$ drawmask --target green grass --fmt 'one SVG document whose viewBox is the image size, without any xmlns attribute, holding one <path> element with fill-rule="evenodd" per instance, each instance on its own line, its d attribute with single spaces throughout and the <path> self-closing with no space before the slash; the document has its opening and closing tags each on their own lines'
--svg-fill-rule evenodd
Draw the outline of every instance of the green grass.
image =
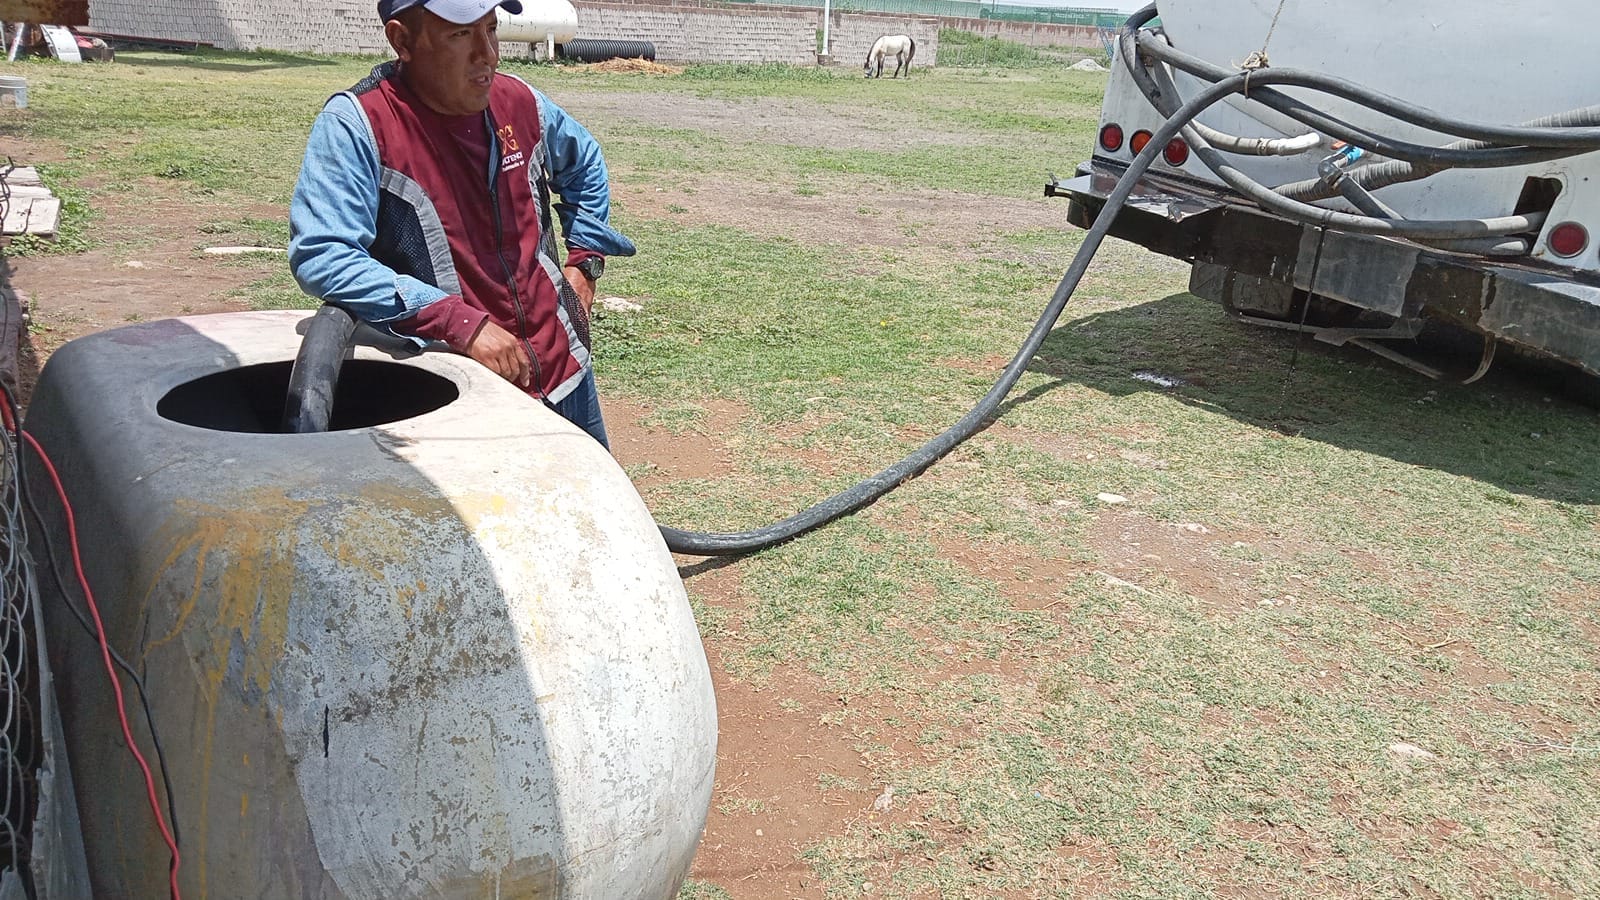
<svg viewBox="0 0 1600 900">
<path fill-rule="evenodd" d="M 1600 418 L 1535 382 L 1500 370 L 1472 388 L 1428 382 L 1373 358 L 1238 325 L 1185 292 L 1185 267 L 1111 241 L 993 425 L 868 510 L 791 543 L 712 570 L 687 569 L 687 587 L 714 665 L 819 723 L 817 739 L 861 755 L 867 778 L 798 771 L 794 790 L 826 790 L 866 810 L 883 785 L 896 787 L 895 814 L 846 816 L 811 836 L 794 861 L 829 896 L 950 896 L 1581 896 L 1600 880 Z M 717 477 L 670 477 L 647 459 L 628 466 L 656 517 L 675 526 L 733 530 L 767 523 L 870 475 L 950 424 L 983 394 L 1046 301 L 1081 236 L 1036 224 L 975 230 L 949 245 L 925 245 L 924 195 L 1034 203 L 1044 176 L 1086 156 L 1104 77 L 1037 60 L 1020 67 L 937 68 L 905 90 L 843 72 L 740 66 L 695 66 L 679 77 L 631 77 L 572 68 L 517 70 L 572 107 L 602 97 L 705 102 L 842 120 L 862 109 L 920 124 L 934 139 L 860 149 L 795 136 L 771 142 L 697 121 L 591 118 L 619 185 L 663 189 L 662 203 L 619 203 L 615 218 L 643 250 L 608 267 L 603 292 L 641 300 L 644 311 L 598 318 L 595 350 L 603 394 L 653 411 L 642 427 L 709 440 L 732 461 Z M 328 93 L 360 78 L 371 60 L 130 52 L 110 67 L 24 63 L 35 105 L 0 125 L 7 137 L 59 152 L 45 177 L 70 204 L 67 254 L 106 244 L 95 206 L 157 182 L 214 210 L 182 245 L 284 242 L 283 221 L 245 204 L 286 202 L 309 121 Z M 707 220 L 705 195 L 741 182 L 831 209 L 811 231 L 784 238 Z M 241 259 L 234 298 L 257 309 L 308 306 L 287 273 Z M 786 813 L 783 798 L 718 798 L 749 821 Z M 682 897 L 732 897 L 740 881 L 696 876 Z M 1137 371 L 1182 378 L 1172 389 L 1133 379 Z M 1390 751 L 1404 741 L 1436 755 L 1419 761 Z M 839 224 L 870 214 L 870 230 Z"/>
<path fill-rule="evenodd" d="M 939 35 L 938 66 L 977 67 L 999 69 L 1065 66 L 1067 53 L 1059 51 L 1042 51 L 1033 47 L 995 37 L 985 37 L 956 29 L 942 28 Z M 1103 51 L 1089 51 L 1073 48 L 1070 55 L 1075 58 L 1094 58 L 1104 64 L 1107 56 Z"/>
</svg>

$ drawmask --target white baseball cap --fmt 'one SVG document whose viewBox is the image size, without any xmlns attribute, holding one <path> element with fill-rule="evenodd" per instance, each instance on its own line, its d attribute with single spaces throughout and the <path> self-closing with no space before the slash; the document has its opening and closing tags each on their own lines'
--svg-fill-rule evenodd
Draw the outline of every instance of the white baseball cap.
<svg viewBox="0 0 1600 900">
<path fill-rule="evenodd" d="M 511 14 L 521 14 L 523 6 L 520 0 L 380 0 L 378 7 L 380 19 L 386 23 L 406 10 L 420 5 L 441 18 L 455 24 L 470 24 L 482 18 L 497 6 L 505 9 Z"/>
</svg>

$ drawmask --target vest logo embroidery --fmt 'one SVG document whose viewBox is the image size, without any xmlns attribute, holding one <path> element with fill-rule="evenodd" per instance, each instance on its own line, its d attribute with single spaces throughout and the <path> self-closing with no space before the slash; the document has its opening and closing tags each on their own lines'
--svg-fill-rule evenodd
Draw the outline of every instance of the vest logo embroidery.
<svg viewBox="0 0 1600 900">
<path fill-rule="evenodd" d="M 525 164 L 524 154 L 520 151 L 513 125 L 505 125 L 496 131 L 502 150 L 501 174 L 506 173 Z"/>
</svg>

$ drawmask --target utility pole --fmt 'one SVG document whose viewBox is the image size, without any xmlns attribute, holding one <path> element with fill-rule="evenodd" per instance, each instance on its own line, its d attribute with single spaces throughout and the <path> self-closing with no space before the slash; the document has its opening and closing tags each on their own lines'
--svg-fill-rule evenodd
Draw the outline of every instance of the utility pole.
<svg viewBox="0 0 1600 900">
<path fill-rule="evenodd" d="M 822 44 L 820 56 L 831 59 L 831 53 L 829 43 L 829 31 L 831 14 L 830 0 L 823 0 Z"/>
</svg>

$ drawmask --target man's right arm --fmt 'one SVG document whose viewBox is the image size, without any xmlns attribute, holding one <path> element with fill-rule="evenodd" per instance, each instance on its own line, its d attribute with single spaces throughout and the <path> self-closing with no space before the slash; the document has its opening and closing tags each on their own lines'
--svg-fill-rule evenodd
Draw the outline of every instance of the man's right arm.
<svg viewBox="0 0 1600 900">
<path fill-rule="evenodd" d="M 291 204 L 289 262 L 293 274 L 304 293 L 345 309 L 368 322 L 422 339 L 442 341 L 463 352 L 483 325 L 486 314 L 470 307 L 459 297 L 413 277 L 400 274 L 373 257 L 368 250 L 374 240 L 380 195 L 378 154 L 361 113 L 347 95 L 334 96 L 314 122 Z"/>
</svg>

